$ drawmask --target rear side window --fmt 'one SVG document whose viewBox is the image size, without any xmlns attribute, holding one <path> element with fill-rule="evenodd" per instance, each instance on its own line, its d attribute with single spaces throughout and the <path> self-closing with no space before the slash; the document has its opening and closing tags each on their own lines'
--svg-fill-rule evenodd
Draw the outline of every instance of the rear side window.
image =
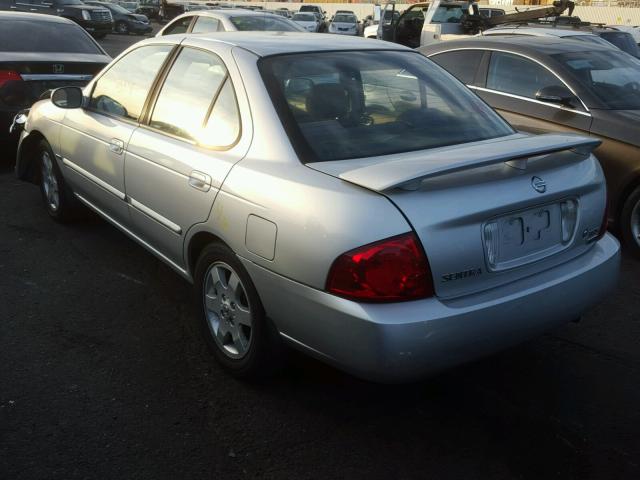
<svg viewBox="0 0 640 480">
<path fill-rule="evenodd" d="M 192 30 L 192 33 L 200 33 L 213 32 L 221 30 L 219 20 L 215 18 L 203 16 L 199 16 L 196 18 L 196 22 Z"/>
<path fill-rule="evenodd" d="M 151 117 L 150 126 L 167 133 L 208 147 L 223 148 L 230 146 L 235 142 L 239 133 L 239 117 L 235 94 L 226 69 L 221 59 L 212 53 L 186 48 L 180 53 L 167 77 L 159 95 Z"/>
<path fill-rule="evenodd" d="M 191 22 L 194 16 L 188 16 L 177 20 L 171 24 L 164 30 L 163 35 L 179 34 L 186 33 Z"/>
<path fill-rule="evenodd" d="M 136 121 L 138 120 L 152 84 L 156 76 L 172 47 L 168 45 L 156 45 L 137 48 L 123 57 L 109 68 L 107 72 L 99 78 L 94 88 L 89 107 L 98 112 L 116 116 Z"/>
<path fill-rule="evenodd" d="M 637 58 L 640 57 L 640 49 L 634 40 L 631 34 L 624 32 L 614 31 L 609 32 L 601 32 L 599 36 L 617 47 L 621 50 Z"/>
<path fill-rule="evenodd" d="M 11 21 L 3 21 L 0 30 L 0 51 L 25 52 L 61 52 L 74 53 L 103 54 L 90 37 L 80 26 L 50 22 L 13 20 Z"/>
<path fill-rule="evenodd" d="M 463 50 L 461 51 L 448 52 L 432 56 L 429 58 L 442 67 L 461 81 L 466 84 L 472 84 L 474 80 L 477 71 L 480 65 L 484 51 L 480 50 Z"/>
<path fill-rule="evenodd" d="M 542 88 L 554 85 L 564 86 L 562 82 L 548 70 L 542 66 L 532 61 L 517 55 L 500 52 L 492 52 L 487 79 L 487 88 L 502 92 L 513 94 L 528 98 L 535 99 L 536 93 Z"/>
</svg>

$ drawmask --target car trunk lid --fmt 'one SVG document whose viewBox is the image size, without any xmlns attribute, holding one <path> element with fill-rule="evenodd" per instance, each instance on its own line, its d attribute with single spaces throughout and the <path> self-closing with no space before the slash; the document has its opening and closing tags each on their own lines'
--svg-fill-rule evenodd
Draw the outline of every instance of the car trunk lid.
<svg viewBox="0 0 640 480">
<path fill-rule="evenodd" d="M 422 243 L 430 262 L 436 294 L 441 297 L 455 297 L 506 284 L 564 262 L 586 251 L 597 234 L 601 225 L 606 194 L 601 169 L 590 153 L 601 142 L 597 140 L 571 135 L 555 135 L 530 136 L 515 134 L 503 138 L 398 155 L 390 161 L 389 156 L 364 159 L 311 163 L 307 166 L 385 195 L 395 204 L 415 230 Z"/>
<path fill-rule="evenodd" d="M 65 86 L 84 86 L 110 61 L 109 57 L 103 55 L 87 54 L 58 54 L 54 53 L 47 55 L 47 60 L 42 61 L 42 55 L 34 55 L 23 52 L 14 57 L 5 53 L 0 64 L 0 71 L 17 73 L 19 77 L 3 83 L 0 87 L 0 102 L 12 107 L 27 107 L 34 103 L 44 91 Z"/>
</svg>

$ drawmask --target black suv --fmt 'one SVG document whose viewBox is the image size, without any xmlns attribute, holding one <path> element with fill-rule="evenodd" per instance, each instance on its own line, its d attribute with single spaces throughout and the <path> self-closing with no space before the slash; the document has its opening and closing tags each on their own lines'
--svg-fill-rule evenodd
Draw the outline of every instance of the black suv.
<svg viewBox="0 0 640 480">
<path fill-rule="evenodd" d="M 67 18 L 77 23 L 96 38 L 102 38 L 112 31 L 113 27 L 113 19 L 109 10 L 103 7 L 90 6 L 85 4 L 80 0 L 0 0 L 0 10 L 4 10 L 28 12 L 49 14 Z"/>
</svg>

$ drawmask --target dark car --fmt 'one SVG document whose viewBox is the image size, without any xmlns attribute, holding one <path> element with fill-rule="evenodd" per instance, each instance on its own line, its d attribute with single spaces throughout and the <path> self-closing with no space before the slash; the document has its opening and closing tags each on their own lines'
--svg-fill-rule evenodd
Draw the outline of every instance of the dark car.
<svg viewBox="0 0 640 480">
<path fill-rule="evenodd" d="M 132 13 L 120 5 L 106 2 L 92 1 L 86 1 L 85 3 L 89 5 L 100 6 L 106 8 L 110 11 L 114 21 L 114 31 L 121 34 L 127 34 L 131 33 L 138 34 L 143 34 L 150 33 L 153 29 L 148 19 L 145 15 Z"/>
<path fill-rule="evenodd" d="M 0 10 L 18 11 L 23 12 L 48 14 L 70 19 L 81 26 L 87 31 L 97 38 L 102 38 L 112 31 L 113 27 L 113 20 L 110 12 L 108 9 L 85 4 L 80 0 L 2 0 L 0 3 Z"/>
<path fill-rule="evenodd" d="M 580 41 L 551 37 L 509 36 L 490 36 L 445 42 L 419 48 L 419 51 L 446 69 L 473 90 L 518 130 L 536 133 L 567 131 L 599 137 L 604 142 L 595 152 L 607 177 L 610 204 L 609 219 L 618 230 L 625 244 L 633 254 L 640 257 L 640 60 L 618 50 Z"/>
<path fill-rule="evenodd" d="M 0 141 L 2 153 L 10 158 L 17 142 L 16 134 L 9 134 L 9 128 L 13 118 L 20 110 L 30 107 L 47 90 L 64 86 L 83 86 L 108 63 L 112 60 L 89 34 L 71 20 L 47 15 L 13 12 L 0 12 Z"/>
</svg>

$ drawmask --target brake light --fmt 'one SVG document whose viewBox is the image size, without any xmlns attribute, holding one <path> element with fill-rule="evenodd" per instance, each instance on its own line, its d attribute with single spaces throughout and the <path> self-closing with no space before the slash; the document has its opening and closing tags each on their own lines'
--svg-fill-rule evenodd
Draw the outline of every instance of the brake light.
<svg viewBox="0 0 640 480">
<path fill-rule="evenodd" d="M 18 72 L 7 70 L 0 70 L 0 87 L 1 87 L 6 83 L 10 81 L 22 81 L 22 78 Z"/>
<path fill-rule="evenodd" d="M 334 261 L 329 272 L 326 287 L 327 291 L 336 295 L 358 301 L 371 302 L 392 302 L 412 300 L 433 296 L 434 292 L 432 276 L 427 258 L 415 234 L 410 232 L 401 235 L 363 246 L 343 254 Z"/>
</svg>

